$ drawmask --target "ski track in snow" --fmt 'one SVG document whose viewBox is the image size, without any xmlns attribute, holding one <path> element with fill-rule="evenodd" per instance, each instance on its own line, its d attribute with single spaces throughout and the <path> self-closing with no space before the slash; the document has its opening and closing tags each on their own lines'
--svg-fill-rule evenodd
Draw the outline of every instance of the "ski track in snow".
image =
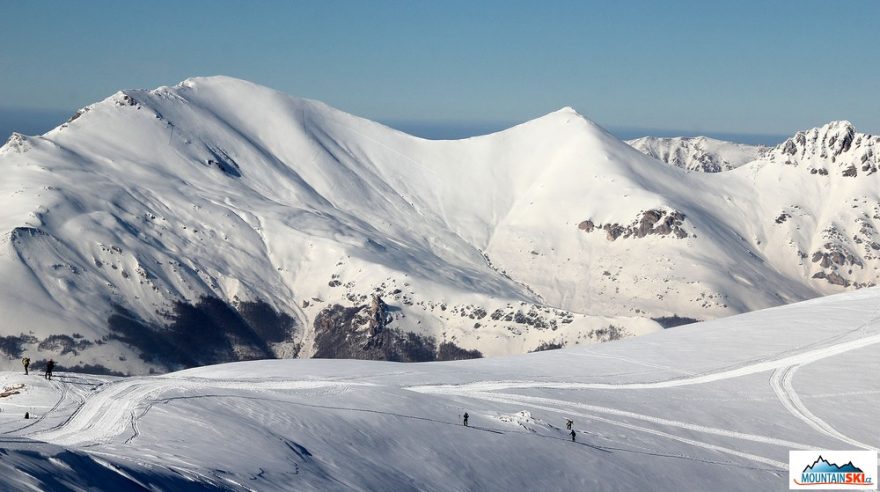
<svg viewBox="0 0 880 492">
<path fill-rule="evenodd" d="M 779 400 L 789 413 L 801 420 L 818 432 L 859 448 L 870 450 L 876 450 L 877 448 L 851 438 L 839 432 L 826 422 L 811 412 L 802 401 L 796 392 L 792 384 L 793 375 L 800 366 L 794 365 L 774 370 L 770 379 L 771 387 Z"/>
<path fill-rule="evenodd" d="M 163 393 L 174 391 L 193 391 L 209 389 L 229 389 L 258 391 L 265 390 L 302 390 L 338 386 L 370 385 L 366 383 L 357 383 L 346 381 L 321 381 L 317 380 L 283 381 L 221 381 L 198 378 L 160 377 L 158 378 L 139 378 L 112 383 L 95 393 L 82 404 L 66 422 L 54 429 L 29 434 L 27 437 L 64 446 L 75 446 L 90 443 L 109 442 L 114 438 L 127 432 L 131 428 L 137 436 L 136 420 L 143 412 L 143 407 L 160 398 Z"/>
<path fill-rule="evenodd" d="M 569 411 L 556 407 L 523 401 L 518 398 L 514 399 L 503 398 L 491 393 L 471 393 L 466 396 L 488 401 L 527 406 L 571 416 L 578 416 L 613 425 L 666 438 L 694 446 L 712 450 L 764 464 L 783 470 L 788 470 L 788 464 L 768 458 L 701 441 L 691 439 L 650 428 L 636 425 L 591 414 L 574 411 Z"/>
<path fill-rule="evenodd" d="M 789 412 L 819 432 L 860 448 L 872 449 L 876 448 L 847 437 L 808 410 L 795 391 L 791 382 L 794 373 L 799 366 L 868 346 L 880 343 L 880 333 L 803 352 L 775 359 L 767 358 L 736 367 L 687 377 L 647 383 L 580 383 L 521 381 L 486 381 L 457 385 L 436 385 L 414 386 L 406 389 L 422 393 L 455 395 L 496 402 L 526 406 L 566 414 L 565 408 L 587 410 L 593 413 L 572 412 L 568 410 L 567 415 L 576 415 L 638 431 L 665 437 L 681 442 L 713 450 L 787 470 L 788 464 L 760 456 L 700 441 L 685 438 L 657 430 L 598 416 L 594 413 L 604 413 L 694 431 L 796 449 L 810 449 L 814 446 L 768 437 L 715 428 L 655 417 L 622 410 L 547 398 L 495 392 L 507 389 L 623 389 L 630 390 L 668 388 L 702 384 L 736 378 L 773 370 L 771 385 L 775 394 Z M 826 341 L 838 340 L 863 329 L 877 319 L 873 318 L 855 329 Z M 811 344 L 803 348 L 815 346 Z"/>
<path fill-rule="evenodd" d="M 537 403 L 545 405 L 554 405 L 558 408 L 565 407 L 587 410 L 591 412 L 602 413 L 644 421 L 666 426 L 677 427 L 683 429 L 745 440 L 797 449 L 811 449 L 810 445 L 785 440 L 694 424 L 641 414 L 633 412 L 606 407 L 555 399 L 503 393 L 470 393 L 466 396 L 479 398 L 490 396 L 503 398 L 526 405 Z"/>
<path fill-rule="evenodd" d="M 51 386 L 59 390 L 60 394 L 55 403 L 44 412 L 38 414 L 34 413 L 32 419 L 26 424 L 16 428 L 3 431 L 0 434 L 7 435 L 19 433 L 27 429 L 39 427 L 47 417 L 52 415 L 64 407 L 71 406 L 75 407 L 70 413 L 73 414 L 84 404 L 86 392 L 73 390 L 71 385 L 64 380 L 69 376 L 60 373 L 55 380 L 48 381 Z M 64 425 L 70 417 L 68 419 L 44 430 L 53 429 Z M 37 408 L 28 404 L 26 408 Z M 10 404 L 4 401 L 5 406 Z"/>
<path fill-rule="evenodd" d="M 408 387 L 410 390 L 422 393 L 463 393 L 493 391 L 512 389 L 529 389 L 533 388 L 552 389 L 606 389 L 613 390 L 660 389 L 710 383 L 764 372 L 793 365 L 800 365 L 845 353 L 857 349 L 880 343 L 880 333 L 871 336 L 832 345 L 777 359 L 764 359 L 735 368 L 702 374 L 689 377 L 642 383 L 586 383 L 564 382 L 514 381 L 486 381 L 457 385 L 429 385 Z"/>
<path fill-rule="evenodd" d="M 772 371 L 769 381 L 774 394 L 788 412 L 820 433 L 859 448 L 877 449 L 848 437 L 814 414 L 804 405 L 792 384 L 794 374 L 800 366 L 880 343 L 880 333 L 864 334 L 860 338 L 848 339 L 878 320 L 873 317 L 855 329 L 790 350 L 701 373 L 676 370 L 674 375 L 688 375 L 660 381 L 627 383 L 595 383 L 524 381 L 481 381 L 455 385 L 427 385 L 402 387 L 418 393 L 467 398 L 502 404 L 538 409 L 570 417 L 576 416 L 641 433 L 648 434 L 783 470 L 788 468 L 786 463 L 739 449 L 735 446 L 717 444 L 708 440 L 691 438 L 688 432 L 706 434 L 708 439 L 715 437 L 747 441 L 761 445 L 791 449 L 810 449 L 816 446 L 773 437 L 702 425 L 608 407 L 552 398 L 499 392 L 506 389 L 557 389 L 648 390 L 706 384 Z M 156 403 L 175 399 L 223 396 L 204 393 L 208 391 L 226 389 L 256 392 L 278 390 L 303 390 L 376 385 L 368 382 L 356 382 L 357 377 L 304 380 L 213 379 L 195 376 L 170 375 L 166 376 L 133 378 L 96 385 L 88 396 L 80 389 L 54 381 L 50 384 L 62 393 L 52 408 L 33 422 L 5 433 L 64 446 L 88 447 L 112 442 L 128 432 L 127 444 L 139 436 L 138 421 Z M 77 406 L 64 420 L 47 429 L 36 429 L 46 417 L 72 406 Z M 337 410 L 383 412 L 375 410 L 327 407 Z M 646 367 L 674 369 L 632 360 Z M 668 427 L 685 432 L 669 432 Z M 607 356 L 626 361 L 623 357 Z M 392 375 L 408 374 L 396 371 Z M 723 464 L 740 466 L 733 462 Z"/>
</svg>

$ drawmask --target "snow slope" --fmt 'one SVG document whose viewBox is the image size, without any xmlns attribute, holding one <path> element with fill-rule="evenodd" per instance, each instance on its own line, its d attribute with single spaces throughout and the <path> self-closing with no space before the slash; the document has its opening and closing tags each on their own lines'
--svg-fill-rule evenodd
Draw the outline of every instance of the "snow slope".
<svg viewBox="0 0 880 492">
<path fill-rule="evenodd" d="M 174 87 L 121 92 L 82 110 L 70 121 L 40 137 L 13 136 L 0 151 L 4 179 L 0 185 L 0 308 L 5 318 L 0 345 L 8 368 L 25 352 L 36 360 L 55 357 L 63 366 L 142 374 L 233 360 L 273 357 L 343 357 L 422 360 L 522 353 L 543 345 L 570 345 L 660 330 L 653 317 L 715 318 L 874 284 L 878 276 L 876 224 L 880 206 L 876 173 L 842 169 L 851 160 L 876 169 L 875 138 L 840 129 L 838 138 L 810 133 L 768 152 L 767 157 L 722 174 L 688 173 L 640 153 L 568 107 L 493 135 L 453 141 L 425 141 L 309 100 L 299 99 L 241 80 L 215 77 L 190 79 Z M 834 160 L 841 172 L 818 173 L 822 159 Z"/>
<path fill-rule="evenodd" d="M 19 393 L 0 400 L 0 439 L 5 450 L 0 479 L 7 489 L 46 488 L 54 482 L 99 489 L 136 488 L 262 490 L 786 490 L 789 449 L 877 449 L 880 441 L 875 375 L 880 368 L 880 289 L 866 289 L 609 343 L 516 356 L 453 362 L 413 364 L 332 360 L 253 361 L 198 368 L 161 376 L 116 378 L 64 373 L 51 382 L 10 372 L 0 375 L 2 385 L 25 384 Z M 566 417 L 573 419 L 577 442 L 572 443 L 564 426 Z M 469 413 L 469 429 L 459 423 L 464 411 Z M 36 419 L 20 419 L 27 409 Z"/>
<path fill-rule="evenodd" d="M 645 154 L 677 167 L 692 171 L 707 172 L 712 173 L 731 170 L 758 159 L 768 149 L 765 147 L 729 142 L 701 136 L 697 137 L 681 137 L 665 138 L 648 136 L 626 141 L 630 145 Z"/>
</svg>

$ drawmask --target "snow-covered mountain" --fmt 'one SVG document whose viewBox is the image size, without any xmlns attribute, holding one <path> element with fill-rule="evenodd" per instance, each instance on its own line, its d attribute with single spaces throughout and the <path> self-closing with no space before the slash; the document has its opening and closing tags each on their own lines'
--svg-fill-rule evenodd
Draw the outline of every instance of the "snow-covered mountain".
<svg viewBox="0 0 880 492">
<path fill-rule="evenodd" d="M 734 169 L 759 158 L 768 148 L 764 147 L 724 141 L 702 136 L 696 137 L 680 137 L 666 138 L 646 136 L 625 142 L 643 153 L 672 165 L 686 170 L 713 173 Z"/>
<path fill-rule="evenodd" d="M 120 92 L 77 113 L 70 121 L 38 138 L 14 135 L 0 151 L 4 179 L 0 185 L 0 308 L 5 318 L 0 346 L 9 366 L 25 352 L 37 360 L 55 356 L 63 366 L 140 373 L 240 359 L 299 356 L 426 360 L 505 354 L 653 332 L 668 318 L 710 319 L 875 284 L 877 277 L 880 215 L 877 175 L 860 169 L 876 168 L 875 137 L 853 133 L 851 141 L 817 129 L 771 150 L 760 159 L 724 173 L 689 173 L 642 154 L 568 107 L 493 135 L 453 141 L 425 141 L 312 101 L 294 98 L 245 81 L 214 77 L 190 79 L 174 87 Z M 844 165 L 851 159 L 860 160 L 855 176 Z M 831 163 L 819 168 L 823 153 Z"/>
<path fill-rule="evenodd" d="M 0 478 L 3 490 L 639 490 L 665 491 L 700 490 L 746 491 L 788 489 L 788 451 L 816 449 L 877 449 L 880 445 L 877 374 L 880 369 L 880 289 L 867 289 L 608 343 L 511 357 L 442 363 L 404 364 L 370 361 L 285 360 L 244 362 L 193 369 L 161 376 L 120 378 L 61 372 L 50 382 L 37 375 L 0 373 L 0 429 L 3 445 Z M 564 425 L 572 418 L 575 442 Z M 467 411 L 469 428 L 461 425 Z"/>
<path fill-rule="evenodd" d="M 807 166 L 812 174 L 827 175 L 830 171 L 846 177 L 856 177 L 860 174 L 869 176 L 877 171 L 877 166 L 880 161 L 880 137 L 858 133 L 849 121 L 835 121 L 821 127 L 798 133 L 770 151 L 763 159 L 788 165 Z"/>
</svg>

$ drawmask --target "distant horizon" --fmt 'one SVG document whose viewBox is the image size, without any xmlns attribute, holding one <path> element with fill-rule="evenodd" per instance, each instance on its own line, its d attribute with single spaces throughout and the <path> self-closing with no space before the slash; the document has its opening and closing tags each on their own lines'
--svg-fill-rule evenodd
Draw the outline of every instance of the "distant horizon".
<svg viewBox="0 0 880 492">
<path fill-rule="evenodd" d="M 379 122 L 385 125 L 412 135 L 424 138 L 437 140 L 446 139 L 460 139 L 484 135 L 504 130 L 530 120 L 505 122 L 466 122 L 418 120 L 386 120 Z M 630 140 L 642 137 L 658 137 L 662 138 L 685 137 L 697 137 L 702 136 L 742 144 L 773 146 L 783 142 L 793 135 L 782 135 L 751 133 L 736 133 L 708 130 L 695 131 L 691 130 L 633 127 L 623 126 L 605 126 L 599 121 L 591 120 L 621 140 Z"/>
<path fill-rule="evenodd" d="M 880 99 L 876 98 L 880 53 L 875 22 L 880 16 L 880 1 L 854 0 L 829 6 L 823 0 L 797 0 L 726 2 L 628 0 L 624 2 L 581 1 L 505 2 L 501 0 L 426 2 L 379 0 L 372 2 L 249 2 L 234 0 L 128 3 L 94 0 L 87 2 L 32 1 L 7 3 L 0 19 L 0 44 L 9 48 L 0 53 L 0 108 L 15 108 L 37 128 L 45 128 L 45 120 L 30 118 L 28 111 L 75 110 L 123 89 L 172 85 L 189 77 L 223 75 L 244 79 L 291 95 L 323 101 L 346 112 L 381 122 L 404 122 L 404 127 L 428 137 L 470 136 L 472 131 L 519 123 L 569 105 L 606 128 L 630 137 L 642 133 L 721 136 L 764 143 L 836 120 L 848 119 L 863 133 L 880 134 Z"/>
<path fill-rule="evenodd" d="M 400 131 L 419 137 L 434 140 L 450 140 L 474 137 L 498 132 L 528 121 L 473 121 L 378 119 L 373 120 Z M 646 136 L 666 138 L 703 136 L 742 144 L 773 146 L 792 136 L 754 133 L 737 133 L 709 130 L 690 130 L 620 126 L 605 126 L 599 121 L 594 121 L 621 140 L 629 140 Z M 30 136 L 43 134 L 63 123 L 79 109 L 62 110 L 15 108 L 0 108 L 0 146 L 15 132 Z"/>
</svg>

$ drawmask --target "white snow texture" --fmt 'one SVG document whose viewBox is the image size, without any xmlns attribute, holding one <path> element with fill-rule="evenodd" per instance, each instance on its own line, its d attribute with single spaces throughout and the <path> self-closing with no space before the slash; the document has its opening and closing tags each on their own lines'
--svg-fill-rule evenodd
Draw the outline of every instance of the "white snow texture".
<svg viewBox="0 0 880 492">
<path fill-rule="evenodd" d="M 763 151 L 704 139 L 690 145 L 719 162 L 723 173 L 688 172 L 640 153 L 568 107 L 492 135 L 453 141 L 419 139 L 310 100 L 298 99 L 242 80 L 212 77 L 189 79 L 174 87 L 123 91 L 78 112 L 74 119 L 39 137 L 14 136 L 1 148 L 0 295 L 2 364 L 11 369 L 25 352 L 36 360 L 53 357 L 64 367 L 92 366 L 103 370 L 140 374 L 191 365 L 183 354 L 172 363 L 144 352 L 145 341 L 122 335 L 107 322 L 112 316 L 161 335 L 180 308 L 210 297 L 241 311 L 249 304 L 268 307 L 289 330 L 273 337 L 249 328 L 228 336 L 228 349 L 214 361 L 266 357 L 310 357 L 317 352 L 315 320 L 328 305 L 363 306 L 377 293 L 389 304 L 390 329 L 414 333 L 489 356 L 528 352 L 542 345 L 571 345 L 607 339 L 607 334 L 640 335 L 661 329 L 652 318 L 712 319 L 876 284 L 880 272 L 878 137 L 860 134 L 844 121 L 801 133 L 776 148 Z"/>
<path fill-rule="evenodd" d="M 0 482 L 5 490 L 532 490 L 787 490 L 789 449 L 877 449 L 880 439 L 876 375 L 880 369 L 880 289 L 872 288 L 608 343 L 515 356 L 452 362 L 415 364 L 342 360 L 277 360 L 229 363 L 157 376 L 119 378 L 60 373 L 50 382 L 35 374 L 0 373 L 0 383 L 18 392 L 0 399 Z M 574 443 L 564 425 L 573 419 Z"/>
</svg>

